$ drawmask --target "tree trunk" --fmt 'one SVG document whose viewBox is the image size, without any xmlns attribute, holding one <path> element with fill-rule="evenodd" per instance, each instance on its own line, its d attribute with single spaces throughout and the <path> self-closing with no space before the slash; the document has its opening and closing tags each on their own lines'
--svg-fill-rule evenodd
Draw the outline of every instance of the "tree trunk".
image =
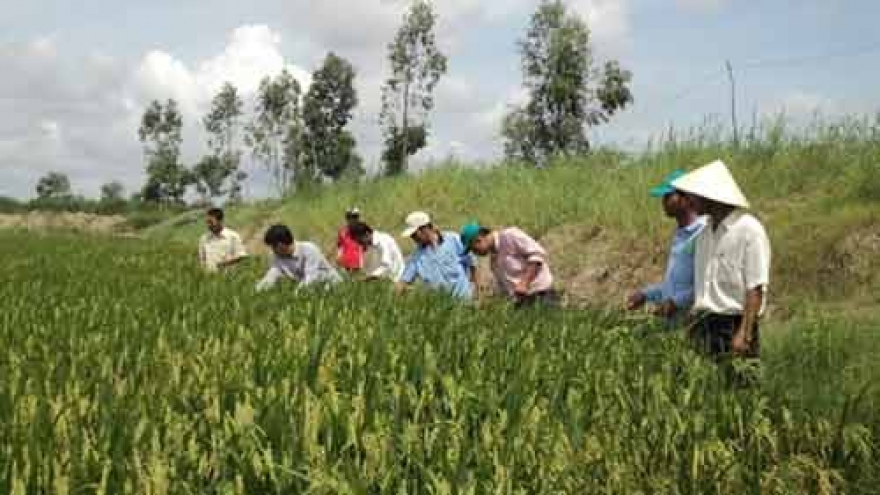
<svg viewBox="0 0 880 495">
<path fill-rule="evenodd" d="M 403 130 L 402 145 L 403 151 L 400 174 L 402 174 L 406 172 L 408 168 L 408 159 L 409 155 L 408 150 L 409 128 L 408 122 L 409 114 L 410 82 L 409 78 L 404 86 L 403 98 L 404 97 L 402 117 L 402 124 Z"/>
</svg>

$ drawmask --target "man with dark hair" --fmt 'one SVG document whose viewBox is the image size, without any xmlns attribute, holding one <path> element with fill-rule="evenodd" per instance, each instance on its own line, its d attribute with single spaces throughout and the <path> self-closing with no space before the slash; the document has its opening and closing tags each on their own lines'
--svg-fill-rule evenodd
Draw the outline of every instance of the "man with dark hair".
<svg viewBox="0 0 880 495">
<path fill-rule="evenodd" d="M 652 197 L 661 199 L 664 212 L 667 216 L 676 220 L 677 226 L 672 242 L 665 276 L 662 283 L 651 285 L 633 293 L 628 297 L 626 305 L 628 310 L 637 310 L 648 304 L 655 305 L 654 314 L 667 320 L 669 327 L 675 327 L 690 310 L 694 302 L 694 263 L 695 241 L 706 225 L 705 218 L 698 215 L 689 196 L 675 189 L 671 183 L 685 175 L 684 171 L 678 170 L 668 176 L 663 183 L 649 191 Z"/>
<path fill-rule="evenodd" d="M 513 227 L 493 231 L 474 222 L 462 227 L 460 236 L 467 252 L 472 252 L 479 256 L 489 256 L 491 260 L 491 268 L 499 290 L 513 300 L 518 308 L 537 305 L 553 306 L 558 304 L 558 296 L 553 287 L 553 278 L 550 270 L 547 252 L 538 242 L 519 228 Z"/>
<path fill-rule="evenodd" d="M 330 285 L 340 282 L 341 278 L 316 245 L 310 242 L 296 242 L 290 229 L 284 225 L 274 225 L 267 230 L 264 237 L 264 242 L 273 251 L 274 257 L 271 267 L 261 281 L 257 284 L 256 289 L 261 291 L 274 287 L 278 281 L 286 278 L 297 282 L 300 287 L 315 285 Z"/>
<path fill-rule="evenodd" d="M 406 217 L 406 227 L 401 236 L 411 238 L 418 248 L 409 259 L 397 284 L 397 291 L 401 292 L 418 279 L 433 289 L 443 290 L 458 298 L 470 299 L 473 294 L 472 284 L 475 277 L 475 269 L 472 257 L 466 254 L 458 234 L 454 232 L 442 232 L 433 224 L 429 215 L 424 212 L 416 211 Z"/>
<path fill-rule="evenodd" d="M 199 261 L 206 270 L 214 272 L 231 266 L 241 261 L 247 257 L 247 252 L 239 235 L 234 231 L 224 226 L 224 211 L 219 208 L 212 208 L 206 212 L 206 223 L 208 231 L 201 238 L 199 244 Z"/>
<path fill-rule="evenodd" d="M 399 279 L 403 271 L 404 259 L 399 246 L 392 236 L 386 233 L 373 230 L 367 223 L 357 222 L 350 226 L 349 231 L 352 237 L 364 249 L 364 271 L 366 280 L 388 279 L 395 282 Z"/>
<path fill-rule="evenodd" d="M 347 210 L 345 216 L 346 224 L 340 228 L 337 237 L 337 262 L 340 267 L 347 271 L 352 272 L 359 270 L 363 267 L 364 257 L 364 251 L 361 245 L 352 237 L 350 232 L 351 226 L 359 222 L 361 217 L 360 210 L 356 207 L 352 207 Z"/>
</svg>

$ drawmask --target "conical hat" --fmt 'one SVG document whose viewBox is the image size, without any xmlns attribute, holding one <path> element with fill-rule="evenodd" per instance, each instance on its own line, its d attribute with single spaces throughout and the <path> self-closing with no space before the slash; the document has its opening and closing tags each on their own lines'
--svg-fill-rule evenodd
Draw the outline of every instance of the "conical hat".
<svg viewBox="0 0 880 495">
<path fill-rule="evenodd" d="M 675 189 L 721 203 L 742 208 L 749 208 L 749 203 L 726 166 L 722 161 L 717 160 L 674 181 L 672 185 Z"/>
</svg>

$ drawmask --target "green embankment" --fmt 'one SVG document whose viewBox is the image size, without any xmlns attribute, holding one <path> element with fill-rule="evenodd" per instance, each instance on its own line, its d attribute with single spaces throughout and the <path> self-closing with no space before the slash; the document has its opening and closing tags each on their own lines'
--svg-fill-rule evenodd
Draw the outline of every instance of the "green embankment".
<svg viewBox="0 0 880 495">
<path fill-rule="evenodd" d="M 863 312 L 877 305 L 880 267 L 880 124 L 872 121 L 854 120 L 832 125 L 827 124 L 790 134 L 779 124 L 751 133 L 738 148 L 706 132 L 670 139 L 637 156 L 601 151 L 587 158 L 562 160 L 543 170 L 505 166 L 482 170 L 447 166 L 414 176 L 335 186 L 313 194 L 298 195 L 284 201 L 268 201 L 230 209 L 228 223 L 250 238 L 258 238 L 269 223 L 277 221 L 290 224 L 298 238 L 314 240 L 331 253 L 343 210 L 357 204 L 373 226 L 396 234 L 409 210 L 422 209 L 431 212 L 441 226 L 455 228 L 473 217 L 488 225 L 518 225 L 540 238 L 549 232 L 564 237 L 566 227 L 600 227 L 606 234 L 607 249 L 635 255 L 653 251 L 653 263 L 659 266 L 672 226 L 662 214 L 658 202 L 647 196 L 647 189 L 674 168 L 691 169 L 719 157 L 727 162 L 753 204 L 753 211 L 765 222 L 773 243 L 773 299 L 786 311 L 815 303 Z M 193 245 L 204 227 L 200 212 L 191 212 L 144 231 L 151 237 Z M 550 253 L 559 274 L 577 274 L 578 268 L 591 260 L 590 243 L 566 242 L 563 249 Z"/>
</svg>

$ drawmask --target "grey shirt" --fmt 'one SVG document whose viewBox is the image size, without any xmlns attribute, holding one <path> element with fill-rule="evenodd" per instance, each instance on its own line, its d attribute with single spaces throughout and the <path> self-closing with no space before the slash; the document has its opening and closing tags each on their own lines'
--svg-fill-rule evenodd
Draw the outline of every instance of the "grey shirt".
<svg viewBox="0 0 880 495">
<path fill-rule="evenodd" d="M 301 286 L 320 284 L 334 284 L 342 281 L 341 277 L 315 244 L 308 242 L 296 242 L 293 255 L 289 257 L 274 257 L 271 267 L 261 281 L 257 284 L 256 289 L 260 291 L 272 288 L 280 280 L 286 278 L 296 281 Z"/>
</svg>

